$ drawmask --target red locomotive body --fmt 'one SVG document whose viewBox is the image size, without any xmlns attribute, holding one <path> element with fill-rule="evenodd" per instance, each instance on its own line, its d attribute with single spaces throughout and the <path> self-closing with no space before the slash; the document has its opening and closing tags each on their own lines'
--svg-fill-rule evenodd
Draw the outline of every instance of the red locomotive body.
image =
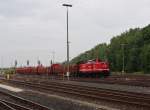
<svg viewBox="0 0 150 110">
<path fill-rule="evenodd" d="M 86 74 L 91 73 L 92 73 L 93 69 L 93 62 L 92 61 L 88 61 L 87 63 L 80 64 L 79 67 L 79 72 L 84 73 L 88 73 Z"/>
<path fill-rule="evenodd" d="M 97 59 L 95 60 L 91 60 L 85 63 L 80 64 L 79 67 L 79 73 L 80 75 L 93 76 L 104 76 L 105 77 L 110 75 L 110 73 L 109 66 L 107 62 L 105 62 L 101 61 Z"/>
</svg>

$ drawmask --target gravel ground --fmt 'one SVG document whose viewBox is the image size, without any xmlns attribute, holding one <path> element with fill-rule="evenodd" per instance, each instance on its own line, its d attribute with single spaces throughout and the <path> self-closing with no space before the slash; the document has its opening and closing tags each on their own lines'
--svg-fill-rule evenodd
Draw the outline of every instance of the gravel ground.
<svg viewBox="0 0 150 110">
<path fill-rule="evenodd" d="M 22 97 L 24 97 L 37 102 L 44 105 L 54 109 L 55 110 L 101 110 L 105 109 L 110 110 L 114 110 L 111 108 L 117 108 L 121 110 L 145 110 L 140 108 L 139 109 L 137 108 L 130 107 L 126 105 L 116 104 L 111 103 L 103 101 L 95 102 L 93 98 L 93 103 L 92 101 L 82 100 L 83 101 L 79 100 L 83 98 L 79 97 L 71 97 L 68 95 L 57 93 L 50 92 L 49 94 L 44 93 L 40 92 L 37 90 L 36 92 L 32 90 L 29 88 L 25 87 L 26 89 L 26 91 L 18 93 L 16 94 Z M 60 81 L 58 82 L 67 83 L 75 84 L 79 85 L 88 86 L 102 88 L 117 89 L 122 90 L 123 86 L 117 85 L 117 86 L 113 84 L 114 85 L 106 84 L 100 84 L 86 83 L 82 82 L 68 81 Z M 128 89 L 129 89 L 129 86 L 125 86 L 123 90 Z M 132 85 L 131 88 L 131 89 L 134 93 L 133 89 Z M 17 86 L 20 87 L 22 88 L 22 86 Z M 134 87 L 135 90 L 137 88 L 135 87 Z M 104 109 L 99 109 L 102 108 Z M 72 98 L 74 99 L 71 99 Z"/>
<path fill-rule="evenodd" d="M 72 81 L 68 81 L 67 79 L 63 81 L 64 80 L 57 80 L 49 79 L 49 81 L 54 81 L 63 83 L 72 84 L 86 86 L 92 87 L 103 88 L 115 90 L 125 91 L 134 92 L 141 93 L 150 94 L 150 87 L 145 87 L 133 86 L 125 85 L 115 84 L 111 84 L 97 83 L 95 83 L 91 82 L 93 83 L 88 82 L 90 83 L 86 82 L 82 82 Z M 19 77 L 23 77 L 21 76 L 16 76 Z"/>
<path fill-rule="evenodd" d="M 37 102 L 54 109 L 55 110 L 105 110 L 107 109 L 102 109 L 99 107 L 85 103 L 81 103 L 73 101 L 74 100 L 69 100 L 69 99 L 64 97 L 63 99 L 61 96 L 52 95 L 52 94 L 50 95 L 38 92 L 32 91 L 25 91 L 20 94 L 17 94 L 23 96 L 24 98 L 24 96 L 29 99 Z"/>
<path fill-rule="evenodd" d="M 1 91 L 3 91 L 11 93 L 27 99 L 31 100 L 46 106 L 54 110 L 106 110 L 94 105 L 95 104 L 91 105 L 87 103 L 83 103 L 75 102 L 71 100 L 66 100 L 64 97 L 64 99 L 58 96 L 52 95 L 48 95 L 43 93 L 31 91 L 26 91 L 17 93 L 11 92 L 7 90 L 3 89 L 0 88 Z M 0 95 L 1 99 L 3 96 Z"/>
<path fill-rule="evenodd" d="M 58 80 L 59 82 L 67 84 L 71 84 L 85 86 L 93 87 L 100 88 L 109 89 L 116 90 L 125 91 L 134 92 L 141 93 L 150 94 L 150 87 L 146 87 L 132 86 L 125 85 L 111 84 L 103 84 L 101 83 L 97 84 L 99 83 L 93 83 L 83 82 L 69 81 L 64 80 L 66 81 L 62 81 Z"/>
</svg>

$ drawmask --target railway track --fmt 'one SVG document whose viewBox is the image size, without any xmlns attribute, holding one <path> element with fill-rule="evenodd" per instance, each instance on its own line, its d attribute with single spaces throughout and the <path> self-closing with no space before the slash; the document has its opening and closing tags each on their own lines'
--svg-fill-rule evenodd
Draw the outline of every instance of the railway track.
<svg viewBox="0 0 150 110">
<path fill-rule="evenodd" d="M 22 98 L 12 94 L 6 92 L 0 91 L 0 97 L 1 95 L 0 100 L 0 110 L 52 110 L 47 107 L 34 102 L 26 99 L 24 98 Z"/>
<path fill-rule="evenodd" d="M 0 108 L 1 106 L 0 110 L 32 110 L 32 109 L 19 105 L 8 101 L 2 100 L 0 100 Z"/>
<path fill-rule="evenodd" d="M 123 79 L 127 78 L 132 79 L 141 80 L 145 79 L 146 80 L 150 80 L 150 75 L 135 75 L 129 74 L 131 75 L 127 74 L 123 74 L 125 75 L 113 75 L 108 78 L 112 78 L 115 79 L 113 78 L 118 79 Z"/>
<path fill-rule="evenodd" d="M 19 85 L 26 85 L 26 86 L 38 89 L 41 91 L 47 92 L 51 91 L 53 92 L 64 93 L 64 94 L 76 96 L 88 99 L 90 100 L 103 101 L 111 102 L 115 103 L 119 103 L 127 105 L 134 106 L 142 108 L 149 109 L 150 107 L 150 95 L 146 94 L 136 93 L 130 92 L 126 92 L 114 90 L 104 89 L 100 89 L 92 87 L 87 87 L 83 86 L 68 84 L 54 82 L 48 83 L 36 83 L 28 82 L 13 80 L 9 80 L 9 82 Z"/>
<path fill-rule="evenodd" d="M 111 77 L 103 79 L 95 78 L 78 78 L 74 77 L 72 78 L 71 76 L 70 81 L 84 82 L 95 83 L 113 84 L 124 85 L 134 86 L 145 87 L 150 87 L 150 77 L 142 76 L 140 79 L 140 76 L 135 76 L 135 79 L 134 76 L 111 76 Z M 64 80 L 68 78 L 56 77 L 52 78 L 50 77 L 49 79 L 46 77 L 47 78 L 43 77 L 44 78 L 39 77 L 39 76 L 35 78 L 27 76 L 23 76 L 25 77 L 16 77 L 13 79 L 28 80 L 36 80 L 34 81 L 41 79 L 39 80 L 52 80 L 50 79 L 60 80 Z"/>
<path fill-rule="evenodd" d="M 149 87 L 150 87 L 150 80 L 148 81 L 141 80 L 137 80 L 123 79 L 125 80 L 119 79 L 118 80 L 112 79 L 93 79 L 95 80 L 91 79 L 70 79 L 73 81 L 86 82 L 95 83 L 99 83 L 112 84 L 127 85 L 134 86 Z"/>
</svg>

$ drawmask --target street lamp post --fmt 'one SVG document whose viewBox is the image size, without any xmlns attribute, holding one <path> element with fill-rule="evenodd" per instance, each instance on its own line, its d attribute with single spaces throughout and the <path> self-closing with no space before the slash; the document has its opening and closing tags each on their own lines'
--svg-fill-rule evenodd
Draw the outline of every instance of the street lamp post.
<svg viewBox="0 0 150 110">
<path fill-rule="evenodd" d="M 68 79 L 70 74 L 69 69 L 69 39 L 68 36 L 69 38 L 68 29 L 68 7 L 71 7 L 73 6 L 69 4 L 64 4 L 61 6 L 63 6 L 67 7 L 67 73 Z"/>
</svg>

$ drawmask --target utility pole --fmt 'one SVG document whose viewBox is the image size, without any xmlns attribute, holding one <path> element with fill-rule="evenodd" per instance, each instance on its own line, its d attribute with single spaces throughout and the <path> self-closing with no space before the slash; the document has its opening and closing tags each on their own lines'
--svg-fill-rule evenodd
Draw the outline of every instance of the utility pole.
<svg viewBox="0 0 150 110">
<path fill-rule="evenodd" d="M 55 51 L 52 51 L 52 58 L 53 60 L 52 61 L 54 65 L 55 55 Z"/>
<path fill-rule="evenodd" d="M 121 44 L 123 53 L 121 54 L 123 55 L 122 60 L 122 74 L 124 74 L 125 70 L 125 56 L 124 49 L 125 45 L 128 45 L 126 44 Z"/>
<path fill-rule="evenodd" d="M 3 56 L 1 56 L 1 73 L 3 73 Z"/>
</svg>

